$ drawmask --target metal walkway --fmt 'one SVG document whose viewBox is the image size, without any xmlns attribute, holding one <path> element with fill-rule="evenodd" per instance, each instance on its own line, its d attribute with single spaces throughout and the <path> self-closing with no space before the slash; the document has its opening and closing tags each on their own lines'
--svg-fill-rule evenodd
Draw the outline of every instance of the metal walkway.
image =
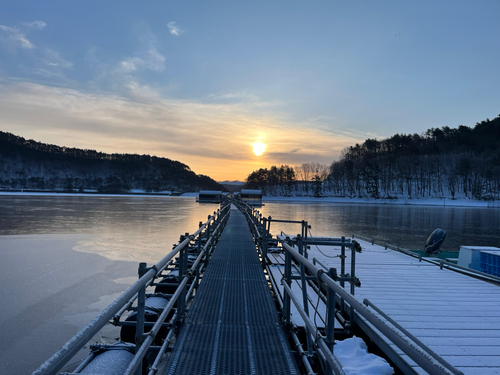
<svg viewBox="0 0 500 375">
<path fill-rule="evenodd" d="M 246 220 L 241 212 L 232 207 L 228 222 L 210 260 L 183 327 L 182 328 L 163 374 L 259 374 L 299 374 L 298 370 L 284 333 L 279 323 L 276 309 Z"/>
</svg>

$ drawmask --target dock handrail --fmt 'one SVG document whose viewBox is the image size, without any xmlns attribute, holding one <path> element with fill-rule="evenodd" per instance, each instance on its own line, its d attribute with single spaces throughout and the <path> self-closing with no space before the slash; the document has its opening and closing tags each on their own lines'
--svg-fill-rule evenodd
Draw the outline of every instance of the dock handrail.
<svg viewBox="0 0 500 375">
<path fill-rule="evenodd" d="M 143 291 L 156 277 L 158 277 L 164 268 L 176 255 L 187 247 L 191 241 L 201 234 L 205 228 L 210 228 L 211 223 L 220 223 L 229 213 L 230 204 L 226 204 L 225 206 L 221 206 L 213 215 L 209 215 L 208 220 L 204 223 L 192 234 L 188 236 L 156 264 L 146 270 L 144 274 L 119 297 L 95 318 L 95 319 L 72 338 L 57 352 L 37 369 L 32 375 L 56 374 L 81 348 L 121 310 L 124 305 L 128 304 L 130 300 L 136 297 L 141 290 Z M 187 278 L 184 279 L 179 287 L 151 331 L 147 335 L 145 342 L 140 346 L 140 350 L 147 350 L 150 345 L 150 338 L 155 336 L 183 289 L 181 286 L 187 284 Z M 147 347 L 143 344 L 149 343 Z M 212 233 L 216 233 L 215 229 Z"/>
<path fill-rule="evenodd" d="M 476 278 L 480 280 L 492 283 L 496 285 L 500 285 L 500 277 L 499 277 L 466 267 L 453 263 L 443 259 L 438 260 L 430 259 L 423 257 L 419 254 L 410 250 L 402 248 L 402 247 L 386 243 L 384 245 L 385 249 L 389 249 L 400 252 L 412 257 L 419 259 L 419 261 L 424 261 L 438 266 L 442 269 L 444 268 Z M 352 238 L 357 238 L 372 243 L 372 246 L 375 242 L 373 239 L 356 234 L 352 234 Z"/>
<path fill-rule="evenodd" d="M 144 341 L 136 351 L 136 353 L 132 361 L 129 365 L 124 374 L 125 375 L 131 375 L 136 373 L 149 349 L 153 342 L 168 314 L 173 307 L 179 296 L 181 296 L 189 278 L 185 277 L 179 286 L 166 307 L 157 320 L 150 332 L 146 335 L 146 339 Z M 214 234 L 221 230 L 220 226 L 223 226 L 224 219 L 230 214 L 227 211 L 222 217 L 217 226 L 213 232 Z M 201 253 L 191 268 L 191 272 L 198 265 L 201 259 Z M 163 353 L 159 352 L 157 357 L 161 357 Z M 207 243 L 204 248 L 207 248 L 209 244 Z"/>
<path fill-rule="evenodd" d="M 424 370 L 431 374 L 455 374 L 453 375 L 461 374 L 461 372 L 453 368 L 453 371 L 446 367 L 431 354 L 400 331 L 392 327 L 387 320 L 382 320 L 340 286 L 323 270 L 316 267 L 297 251 L 287 243 L 283 243 L 283 247 L 286 251 L 286 258 L 290 259 L 290 256 L 302 265 L 307 268 L 311 275 L 316 275 L 317 279 L 327 286 L 328 290 L 328 294 L 332 293 L 337 294 L 350 306 L 353 311 L 370 323 Z M 321 336 L 314 327 L 310 327 L 306 320 L 306 327 L 308 334 L 312 336 L 318 345 L 318 349 L 328 361 L 330 364 L 332 354 L 327 343 L 332 341 L 328 336 L 328 332 L 333 332 L 333 327 L 326 327 L 327 337 Z M 284 301 L 284 309 L 285 315 L 290 313 L 290 301 L 294 301 L 300 313 L 300 308 L 293 299 L 291 289 L 285 287 L 286 297 Z M 290 260 L 285 260 L 285 270 L 290 263 Z M 289 281 L 283 280 L 284 286 Z M 327 316 L 332 313 L 327 311 Z"/>
<path fill-rule="evenodd" d="M 417 338 L 405 329 L 398 323 L 396 321 L 386 314 L 369 300 L 365 298 L 363 301 L 363 304 L 370 307 L 374 310 L 385 319 L 389 321 L 392 325 L 398 329 L 427 352 L 444 366 L 450 370 L 454 374 L 459 375 L 463 375 L 463 373 L 455 368 L 422 342 Z"/>
</svg>

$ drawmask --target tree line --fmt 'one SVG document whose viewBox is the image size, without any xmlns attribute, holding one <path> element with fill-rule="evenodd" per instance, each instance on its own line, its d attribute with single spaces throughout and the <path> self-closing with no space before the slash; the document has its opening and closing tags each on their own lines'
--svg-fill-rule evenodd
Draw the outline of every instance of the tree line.
<svg viewBox="0 0 500 375">
<path fill-rule="evenodd" d="M 109 154 L 87 149 L 69 148 L 28 140 L 10 133 L 0 132 L 0 188 L 4 190 L 23 189 L 45 191 L 95 191 L 105 193 L 113 193 L 128 192 L 135 189 L 148 192 L 171 191 L 192 191 L 201 189 L 218 190 L 224 190 L 222 186 L 207 176 L 195 174 L 188 166 L 178 161 L 147 155 L 125 154 Z"/>
<path fill-rule="evenodd" d="M 249 174 L 246 180 L 246 187 L 252 189 L 261 189 L 264 194 L 275 196 L 308 195 L 321 196 L 323 193 L 323 183 L 328 176 L 328 166 L 318 163 L 305 163 L 301 165 L 293 167 L 287 165 L 275 166 L 271 166 L 271 168 L 261 168 Z"/>
<path fill-rule="evenodd" d="M 377 199 L 447 197 L 454 199 L 458 196 L 475 199 L 500 199 L 500 116 L 492 120 L 487 119 L 478 123 L 473 127 L 461 125 L 457 128 L 446 127 L 429 129 L 422 134 L 397 134 L 384 140 L 368 139 L 363 143 L 345 148 L 338 160 L 331 163 L 326 172 L 320 172 L 321 167 L 311 173 L 309 166 L 304 173 L 304 165 L 293 168 L 295 179 L 274 187 L 271 194 L 284 190 L 282 186 L 295 187 L 287 190 L 288 194 L 309 195 L 312 186 L 315 195 L 330 195 L 354 197 L 369 197 Z M 248 176 L 247 183 L 253 186 L 263 186 L 267 192 L 272 180 L 256 180 L 253 172 Z"/>
</svg>

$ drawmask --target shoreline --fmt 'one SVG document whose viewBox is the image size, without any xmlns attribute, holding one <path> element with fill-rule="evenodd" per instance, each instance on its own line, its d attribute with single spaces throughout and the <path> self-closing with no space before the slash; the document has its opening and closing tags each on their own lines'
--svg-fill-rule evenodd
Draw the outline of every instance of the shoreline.
<svg viewBox="0 0 500 375">
<path fill-rule="evenodd" d="M 449 198 L 445 198 L 403 199 L 392 199 L 388 200 L 384 199 L 374 200 L 376 199 L 362 198 L 334 197 L 302 197 L 298 196 L 292 197 L 275 197 L 263 196 L 262 201 L 265 203 L 330 203 L 351 204 L 361 204 L 384 205 L 410 205 L 423 206 L 458 207 L 500 208 L 500 202 L 496 201 L 490 202 L 465 199 L 457 199 L 453 200 Z"/>
<path fill-rule="evenodd" d="M 184 193 L 185 195 L 172 195 L 169 193 L 143 193 L 139 192 L 123 193 L 99 193 L 87 192 L 81 193 L 59 192 L 43 192 L 9 191 L 0 191 L 0 196 L 66 196 L 81 196 L 104 197 L 177 197 L 190 197 L 191 195 L 186 195 L 193 193 Z"/>
<path fill-rule="evenodd" d="M 381 199 L 336 197 L 322 197 L 300 196 L 285 197 L 281 196 L 262 196 L 262 203 L 295 203 L 356 204 L 387 205 L 404 205 L 427 206 L 454 207 L 500 208 L 500 201 L 480 201 L 461 198 L 457 198 L 454 200 L 450 198 L 423 198 L 409 199 L 405 198 L 391 199 Z M 161 192 L 155 193 L 136 192 L 117 194 L 95 193 L 79 193 L 57 192 L 44 192 L 0 191 L 0 196 L 83 196 L 106 197 L 158 197 L 191 198 L 198 196 L 198 192 L 187 192 L 180 195 L 173 195 Z"/>
</svg>

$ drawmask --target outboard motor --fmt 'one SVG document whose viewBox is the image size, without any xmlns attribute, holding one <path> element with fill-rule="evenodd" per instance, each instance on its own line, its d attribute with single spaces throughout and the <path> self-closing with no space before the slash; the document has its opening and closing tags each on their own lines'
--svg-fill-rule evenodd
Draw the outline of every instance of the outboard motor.
<svg viewBox="0 0 500 375">
<path fill-rule="evenodd" d="M 427 255 L 435 255 L 439 253 L 440 248 L 446 237 L 446 233 L 444 230 L 438 228 L 438 229 L 434 230 L 428 238 L 425 245 L 424 244 L 425 251 L 423 252 Z"/>
</svg>

